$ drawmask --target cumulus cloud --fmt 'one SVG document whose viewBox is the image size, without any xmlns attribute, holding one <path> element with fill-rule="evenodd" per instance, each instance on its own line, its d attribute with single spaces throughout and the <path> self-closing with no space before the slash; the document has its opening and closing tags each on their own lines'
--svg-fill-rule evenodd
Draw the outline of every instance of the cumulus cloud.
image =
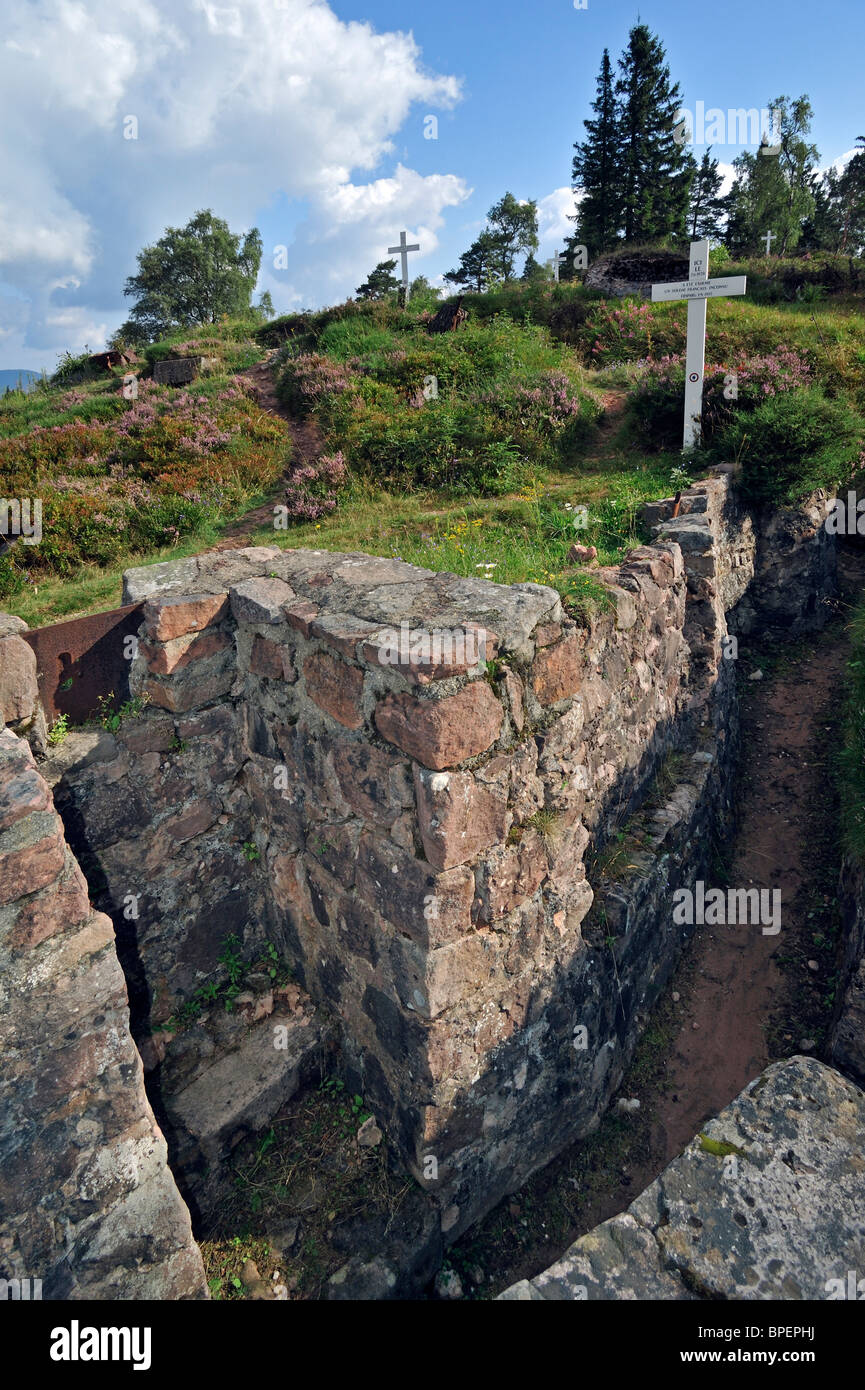
<svg viewBox="0 0 865 1390">
<path fill-rule="evenodd" d="M 346 292 L 381 256 L 380 244 L 404 227 L 433 251 L 444 211 L 466 199 L 470 190 L 452 173 L 421 175 L 399 164 L 384 176 L 396 135 L 412 113 L 453 106 L 461 97 L 456 77 L 429 72 L 410 33 L 377 33 L 369 23 L 342 22 L 324 0 L 242 0 L 224 6 L 207 0 L 138 0 L 129 8 L 107 0 L 36 0 L 9 13 L 0 45 L 0 85 L 7 156 L 0 205 L 0 281 L 28 297 L 32 307 L 21 350 L 77 346 L 60 335 L 110 329 L 124 311 L 121 289 L 139 248 L 206 205 L 242 231 L 280 200 L 292 208 L 288 273 L 281 276 L 264 262 L 261 287 L 273 286 L 275 301 L 320 302 L 334 292 Z"/>
<path fill-rule="evenodd" d="M 551 252 L 559 248 L 566 237 L 574 235 L 574 223 L 568 219 L 573 216 L 580 195 L 575 195 L 570 186 L 562 186 L 538 201 L 538 220 L 539 238 L 542 254 L 546 251 Z"/>
</svg>

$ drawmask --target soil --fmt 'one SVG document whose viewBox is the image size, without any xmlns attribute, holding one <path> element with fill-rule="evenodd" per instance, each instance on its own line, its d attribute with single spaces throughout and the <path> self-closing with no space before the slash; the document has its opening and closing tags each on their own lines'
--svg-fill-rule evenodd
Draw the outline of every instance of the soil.
<svg viewBox="0 0 865 1390">
<path fill-rule="evenodd" d="M 292 446 L 287 467 L 282 479 L 270 498 L 264 503 L 248 512 L 227 527 L 222 537 L 212 549 L 219 550 L 242 548 L 248 543 L 249 537 L 262 529 L 273 525 L 274 507 L 282 498 L 289 475 L 297 467 L 316 460 L 324 449 L 323 440 L 320 431 L 314 422 L 298 420 L 287 411 L 277 396 L 271 368 L 271 360 L 276 350 L 270 350 L 264 359 L 238 374 L 251 382 L 258 403 L 262 409 L 281 418 L 288 425 Z"/>
</svg>

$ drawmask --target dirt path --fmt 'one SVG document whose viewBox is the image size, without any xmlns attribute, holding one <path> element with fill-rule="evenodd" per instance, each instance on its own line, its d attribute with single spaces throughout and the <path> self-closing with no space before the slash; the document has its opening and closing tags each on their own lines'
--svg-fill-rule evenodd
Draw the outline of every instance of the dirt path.
<svg viewBox="0 0 865 1390">
<path fill-rule="evenodd" d="M 707 925 L 698 929 L 688 951 L 690 968 L 681 991 L 681 1021 L 667 1068 L 668 1092 L 658 1100 L 652 1147 L 665 1164 L 684 1147 L 707 1117 L 714 1116 L 773 1059 L 800 1050 L 817 1051 L 826 1021 L 824 1002 L 833 969 L 834 893 L 839 855 L 835 830 L 837 820 L 830 762 L 839 734 L 839 692 L 849 651 L 844 625 L 848 594 L 861 591 L 865 576 L 861 557 L 842 555 L 842 595 L 835 605 L 835 619 L 818 637 L 805 639 L 781 655 L 777 671 L 752 682 L 746 677 L 778 660 L 785 648 L 766 645 L 758 652 L 739 651 L 745 665 L 742 741 L 736 829 L 725 876 L 709 886 L 780 891 L 780 932 L 765 936 L 758 925 Z"/>
<path fill-rule="evenodd" d="M 277 350 L 271 349 L 263 360 L 239 373 L 252 384 L 256 400 L 262 409 L 282 419 L 288 426 L 291 437 L 292 449 L 287 469 L 272 495 L 266 502 L 251 510 L 227 527 L 221 539 L 212 549 L 219 550 L 234 549 L 246 546 L 249 537 L 262 528 L 273 526 L 273 508 L 282 498 L 290 472 L 296 467 L 317 459 L 323 448 L 323 441 L 318 427 L 312 421 L 299 421 L 288 412 L 277 396 L 271 370 L 271 360 Z"/>
</svg>

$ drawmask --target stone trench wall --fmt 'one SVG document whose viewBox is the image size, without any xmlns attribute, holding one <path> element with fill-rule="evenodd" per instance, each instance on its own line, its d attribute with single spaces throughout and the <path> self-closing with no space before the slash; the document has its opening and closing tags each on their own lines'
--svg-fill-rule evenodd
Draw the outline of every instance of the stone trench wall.
<svg viewBox="0 0 865 1390">
<path fill-rule="evenodd" d="M 732 663 L 722 659 L 727 610 L 739 606 L 753 580 L 758 548 L 752 521 L 732 501 L 728 474 L 690 488 L 675 520 L 669 502 L 647 510 L 659 538 L 610 570 L 595 571 L 611 599 L 588 627 L 566 618 L 555 592 L 536 585 L 500 586 L 358 555 L 268 550 L 226 552 L 128 572 L 123 602 L 147 601 L 131 687 L 151 700 L 145 711 L 59 778 L 57 793 L 72 841 L 113 916 L 137 1005 L 137 1037 L 152 1066 L 150 1031 L 214 971 L 225 934 L 234 930 L 250 958 L 268 934 L 293 960 L 300 983 L 341 1021 L 345 1059 L 414 1173 L 441 1200 L 445 1230 L 453 1236 L 572 1139 L 592 1127 L 621 1075 L 648 1009 L 672 969 L 688 930 L 670 925 L 670 889 L 704 871 L 714 824 L 727 817 L 736 734 Z M 595 910 L 585 862 L 642 801 L 660 766 L 674 751 L 681 756 L 677 785 L 650 809 L 627 889 L 592 868 L 600 893 Z M 122 916 L 127 896 L 137 894 L 138 918 Z"/>
<path fill-rule="evenodd" d="M 26 740 L 0 728 L 0 1048 L 2 1052 L 3 1103 L 0 1112 L 0 1277 L 6 1280 L 42 1280 L 42 1297 L 54 1299 L 207 1298 L 201 1255 L 192 1238 L 190 1218 L 167 1164 L 166 1145 L 145 1094 L 141 1060 L 129 1032 L 126 986 L 114 948 L 114 934 L 110 918 L 91 909 L 84 879 L 64 839 L 63 828 Z"/>
<path fill-rule="evenodd" d="M 595 571 L 610 601 L 586 626 L 564 615 L 556 592 L 531 583 L 506 587 L 358 555 L 264 549 L 223 552 L 127 572 L 123 602 L 147 600 L 130 685 L 150 702 L 140 715 L 50 758 L 56 800 L 96 905 L 113 916 L 133 1003 L 133 1031 L 149 1069 L 161 1062 L 165 1038 L 156 1030 L 201 983 L 220 974 L 219 954 L 229 932 L 253 960 L 267 936 L 286 952 L 318 1008 L 340 1020 L 345 1061 L 418 1179 L 440 1201 L 445 1238 L 451 1239 L 569 1142 L 593 1127 L 620 1078 L 650 1006 L 674 966 L 688 929 L 671 925 L 671 890 L 705 872 L 714 830 L 727 823 L 736 740 L 733 664 L 722 656 L 727 629 L 754 599 L 755 568 L 778 613 L 801 597 L 760 550 L 761 532 L 732 500 L 728 474 L 690 488 L 675 519 L 670 501 L 646 509 L 656 543 L 633 550 L 621 566 Z M 831 567 L 804 518 L 790 517 L 790 560 L 828 592 Z M 642 836 L 625 884 L 605 874 L 603 844 L 636 813 Z M 676 775 L 662 793 L 653 781 L 675 752 Z"/>
</svg>

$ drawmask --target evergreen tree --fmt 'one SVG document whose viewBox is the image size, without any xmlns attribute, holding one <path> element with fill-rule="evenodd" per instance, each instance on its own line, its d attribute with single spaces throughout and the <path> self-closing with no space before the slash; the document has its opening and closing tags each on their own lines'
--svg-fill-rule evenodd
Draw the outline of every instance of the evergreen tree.
<svg viewBox="0 0 865 1390">
<path fill-rule="evenodd" d="M 395 259 L 379 262 L 363 284 L 355 290 L 357 298 L 365 300 L 380 300 L 393 291 L 398 291 L 402 286 L 402 282 L 391 274 L 397 263 Z"/>
<path fill-rule="evenodd" d="M 865 253 L 865 136 L 859 136 L 856 142 L 858 149 L 841 174 L 838 180 L 838 200 L 841 216 L 841 237 L 838 250 L 854 255 Z"/>
<path fill-rule="evenodd" d="M 445 273 L 442 279 L 464 288 L 470 288 L 480 293 L 498 283 L 500 278 L 501 247 L 496 237 L 490 231 L 484 231 L 460 258 L 458 268 Z"/>
<path fill-rule="evenodd" d="M 618 142 L 618 181 L 621 192 L 621 219 L 625 243 L 678 239 L 686 237 L 689 196 L 695 165 L 692 155 L 676 138 L 676 116 L 680 108 L 681 93 L 678 84 L 672 84 L 662 42 L 642 23 L 630 30 L 628 45 L 619 63 L 619 76 L 616 83 Z"/>
<path fill-rule="evenodd" d="M 526 259 L 520 279 L 524 282 L 535 282 L 544 281 L 549 278 L 548 274 L 544 267 L 536 259 L 533 253 L 530 252 Z"/>
<path fill-rule="evenodd" d="M 724 201 L 719 195 L 723 180 L 718 171 L 718 160 L 711 157 L 711 145 L 704 153 L 691 188 L 689 218 L 690 239 L 717 239 L 721 233 L 721 225 L 724 209 Z"/>
<path fill-rule="evenodd" d="M 612 248 L 618 240 L 621 216 L 621 173 L 618 146 L 618 117 L 609 52 L 605 47 L 597 83 L 597 94 L 592 106 L 596 119 L 585 121 L 586 139 L 575 143 L 572 167 L 572 183 L 574 191 L 584 193 L 573 220 L 578 225 L 573 244 L 584 244 L 592 258 Z"/>
</svg>

